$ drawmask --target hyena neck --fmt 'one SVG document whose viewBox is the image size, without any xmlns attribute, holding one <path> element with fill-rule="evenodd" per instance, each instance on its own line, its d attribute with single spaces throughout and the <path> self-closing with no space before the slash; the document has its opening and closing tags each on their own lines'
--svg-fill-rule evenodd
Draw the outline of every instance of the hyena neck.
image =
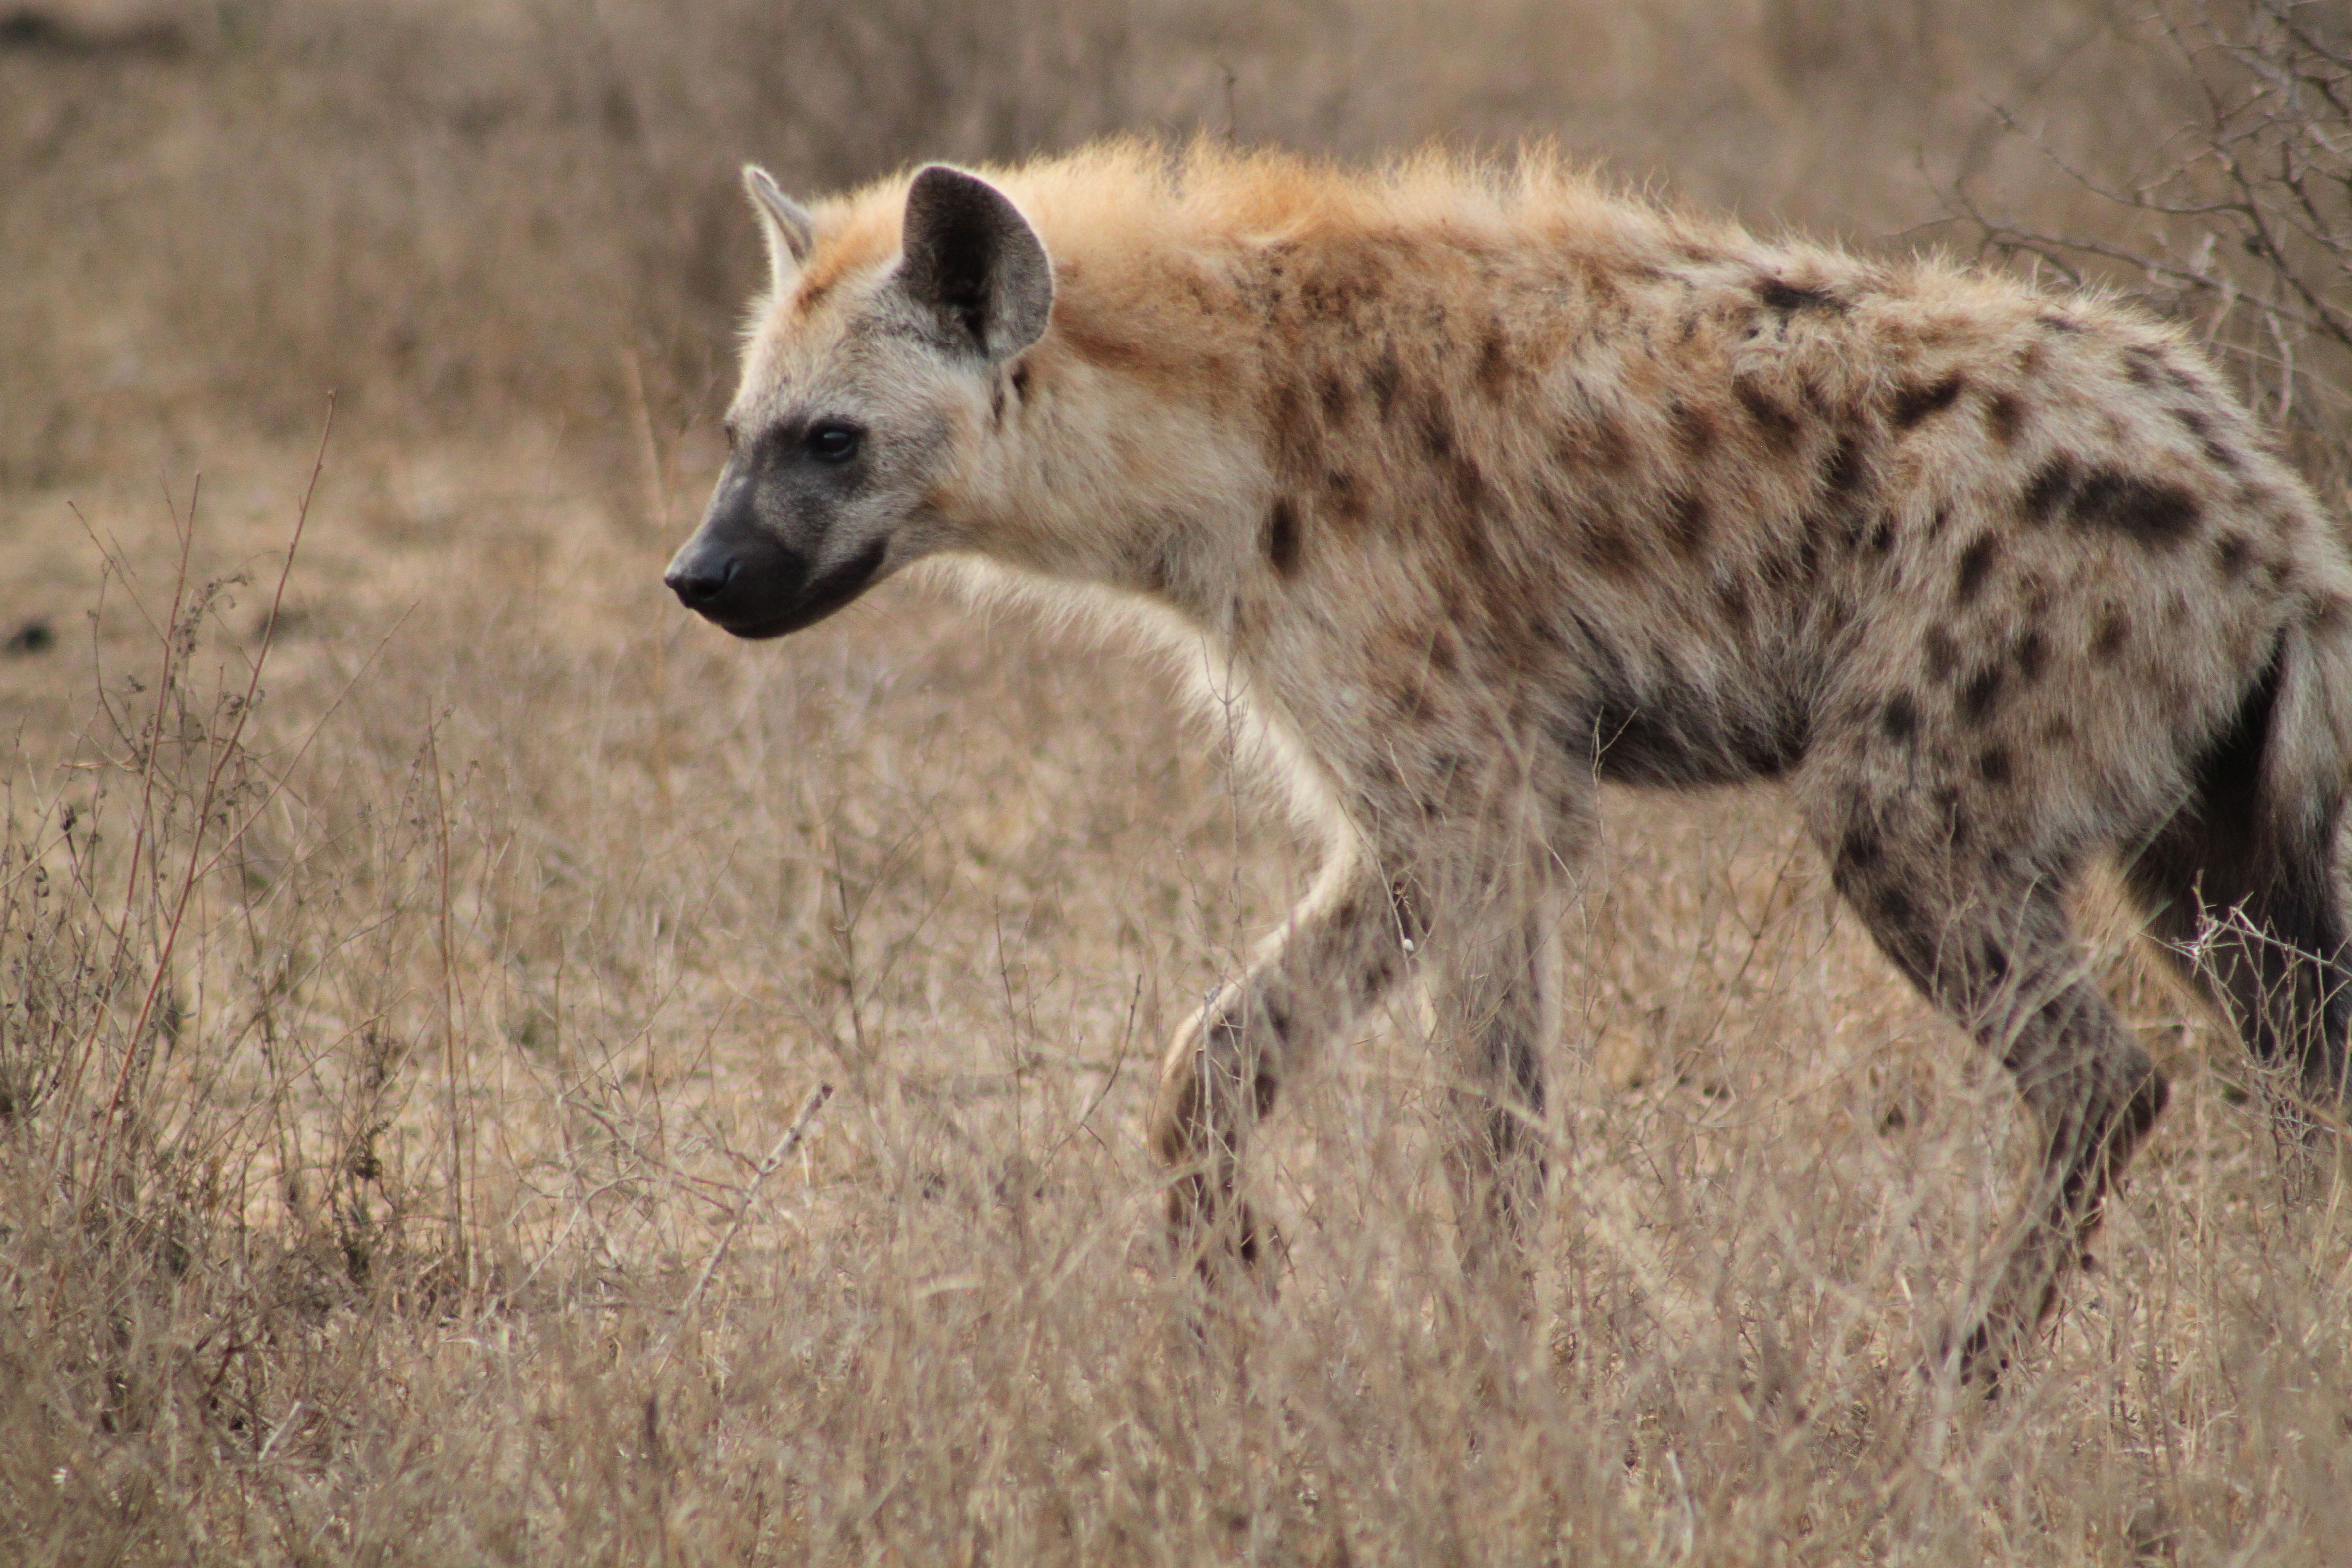
<svg viewBox="0 0 2352 1568">
<path fill-rule="evenodd" d="M 1248 543 L 1237 537 L 1234 494 L 1263 486 L 1264 461 L 1252 429 L 1233 420 L 1196 375 L 1139 378 L 1129 366 L 1099 363 L 1055 331 L 1003 372 L 990 418 L 998 431 L 989 471 L 978 486 L 968 548 L 999 565 L 1064 586 L 1104 590 L 1114 599 L 1143 599 L 1199 632 L 1223 637 L 1232 626 Z"/>
</svg>

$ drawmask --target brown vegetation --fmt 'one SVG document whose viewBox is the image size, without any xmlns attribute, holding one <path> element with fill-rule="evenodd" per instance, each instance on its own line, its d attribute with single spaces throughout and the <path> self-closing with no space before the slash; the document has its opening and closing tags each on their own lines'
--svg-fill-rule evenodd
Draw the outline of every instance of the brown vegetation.
<svg viewBox="0 0 2352 1568">
<path fill-rule="evenodd" d="M 1699 199 L 1887 245 L 2063 236 L 2128 289 L 2193 272 L 2180 307 L 2230 349 L 2344 508 L 2341 343 L 2344 38 L 2231 7 L 2201 19 L 2257 51 L 2230 58 L 2103 8 L 1772 0 L 1643 6 L 1056 3 L 288 5 L 120 3 L 0 17 L 0 733 L 12 737 L 0 889 L 0 1531 L 19 1561 L 1423 1562 L 2323 1562 L 2352 1526 L 2346 1223 L 2333 1202 L 2283 1211 L 2262 1108 L 2226 1032 L 2110 942 L 2107 983 L 2177 1087 L 2101 1244 L 2114 1263 L 1996 1405 L 1962 1401 L 1914 1371 L 2026 1156 L 2006 1087 L 1873 955 L 1778 809 L 1611 797 L 1611 848 L 1570 931 L 1557 1098 L 1564 1139 L 1536 1348 L 1523 1354 L 1455 1279 L 1428 1060 L 1384 1028 L 1305 1088 L 1257 1172 L 1291 1245 L 1281 1307 L 1196 1341 L 1171 1282 L 1129 1260 L 1159 1194 L 1137 1131 L 1151 1048 L 1297 891 L 1305 862 L 1143 668 L 897 589 L 780 648 L 733 647 L 668 604 L 656 577 L 709 472 L 735 314 L 761 261 L 733 171 L 750 154 L 813 192 L 923 155 L 1006 156 L 1136 124 L 1342 150 L 1539 133 Z M 2251 103 L 2322 175 L 2304 236 L 2250 251 L 2231 216 L 2295 200 L 2272 142 L 2238 174 L 2192 156 Z M 282 603 L 276 589 L 331 385 L 341 406 Z M 2236 207 L 2148 215 L 2099 191 L 2162 202 L 2237 189 Z"/>
</svg>

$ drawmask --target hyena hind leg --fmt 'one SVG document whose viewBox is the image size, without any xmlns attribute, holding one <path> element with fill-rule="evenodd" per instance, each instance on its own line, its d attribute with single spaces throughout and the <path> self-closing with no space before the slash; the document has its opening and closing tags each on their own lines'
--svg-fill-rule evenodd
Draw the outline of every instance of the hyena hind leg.
<svg viewBox="0 0 2352 1568">
<path fill-rule="evenodd" d="M 1435 998 L 1439 1038 L 1452 1047 L 1457 1080 L 1449 1088 L 1446 1171 L 1455 1201 L 1457 1234 L 1465 1275 L 1475 1279 L 1505 1268 L 1530 1279 L 1531 1249 L 1540 1225 L 1548 1174 L 1544 1125 L 1546 1092 L 1542 1042 L 1549 927 L 1540 910 L 1530 910 L 1501 921 L 1480 939 L 1437 947 Z"/>
<path fill-rule="evenodd" d="M 1998 1270 L 1979 1310 L 1943 1346 L 1939 1358 L 1956 1356 L 1962 1374 L 1989 1387 L 2051 1313 L 2100 1222 L 2105 1199 L 2166 1104 L 2168 1083 L 2104 998 L 2084 977 L 2083 955 L 2067 921 L 2056 878 L 1986 870 L 1986 867 L 2032 865 L 2032 856 L 1958 855 L 1934 839 L 1916 813 L 1889 813 L 1874 822 L 1845 820 L 1823 836 L 1838 887 L 1882 949 L 1916 984 L 2007 1067 L 2041 1134 L 2042 1158 L 2000 1247 Z M 1890 817 L 1913 824 L 1909 833 L 1889 832 Z"/>
<path fill-rule="evenodd" d="M 1258 1121 L 1271 1110 L 1281 1086 L 1321 1044 L 1388 990 L 1404 965 L 1406 948 L 1390 889 L 1367 863 L 1352 860 L 1330 868 L 1242 978 L 1223 987 L 1179 1030 L 1165 1057 L 1150 1117 L 1150 1143 L 1168 1174 L 1167 1230 L 1177 1255 L 1213 1280 L 1232 1264 L 1256 1265 L 1275 1239 L 1239 1192 L 1244 1151 Z"/>
<path fill-rule="evenodd" d="M 2250 691 L 2235 719 L 2196 761 L 2189 798 L 2124 863 L 2125 877 L 2162 952 L 2230 1017 L 2254 1059 L 2294 1082 L 2272 1097 L 2289 1196 L 2309 1196 L 2320 1173 L 2323 1116 L 2342 1116 L 2347 1102 L 2347 1037 L 2352 1037 L 2352 951 L 2336 855 L 2345 793 L 2344 764 L 2333 756 L 2305 757 L 2296 734 L 2281 735 L 2283 683 L 2298 679 L 2299 645 L 2289 640 Z"/>
</svg>

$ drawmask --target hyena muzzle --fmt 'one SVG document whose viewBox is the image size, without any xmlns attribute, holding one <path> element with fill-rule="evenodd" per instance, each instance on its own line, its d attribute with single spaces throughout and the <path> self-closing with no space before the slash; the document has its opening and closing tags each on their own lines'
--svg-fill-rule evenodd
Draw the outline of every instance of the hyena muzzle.
<svg viewBox="0 0 2352 1568">
<path fill-rule="evenodd" d="M 1085 599 L 1211 664 L 1329 854 L 1314 889 L 1257 956 L 1172 1042 L 1151 1120 L 1179 1242 L 1201 1259 L 1256 1254 L 1259 1228 L 1234 1191 L 1243 1144 L 1290 1072 L 1410 971 L 1426 979 L 1463 1069 L 1450 1162 L 1468 1247 L 1519 1230 L 1542 1192 L 1542 982 L 1553 910 L 1593 836 L 1599 782 L 1675 788 L 1782 780 L 1847 902 L 1893 963 L 2011 1071 L 2046 1150 L 1982 1309 L 1954 1340 L 1963 1363 L 1989 1374 L 2044 1317 L 2167 1094 L 2165 1079 L 2089 980 L 2063 895 L 2094 857 L 2116 860 L 2157 942 L 2299 1087 L 2284 1116 L 2307 1130 L 2343 1106 L 2352 971 L 2335 854 L 2352 748 L 2352 564 L 2327 519 L 2205 361 L 2175 331 L 2113 304 L 1932 263 L 1881 264 L 1617 201 L 1532 159 L 1508 173 L 1433 161 L 1355 177 L 1268 155 L 1115 145 L 988 178 L 937 165 L 808 211 L 746 172 L 772 263 L 727 425 L 733 454 L 666 580 L 687 605 L 746 638 L 802 628 L 926 556 Z"/>
</svg>

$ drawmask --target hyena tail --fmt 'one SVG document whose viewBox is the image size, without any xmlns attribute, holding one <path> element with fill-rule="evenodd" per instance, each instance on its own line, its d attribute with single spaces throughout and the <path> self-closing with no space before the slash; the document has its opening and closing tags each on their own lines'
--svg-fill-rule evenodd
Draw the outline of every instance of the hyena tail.
<svg viewBox="0 0 2352 1568">
<path fill-rule="evenodd" d="M 2352 940 L 2336 861 L 2336 837 L 2352 776 L 2352 640 L 2320 623 L 2298 622 L 2284 630 L 2235 714 L 2192 763 L 2190 795 L 2126 868 L 2126 879 L 2147 915 L 2152 934 L 2233 1020 L 2255 1058 L 2295 1073 L 2307 1103 L 2336 1112 L 2346 1105 L 2347 1036 L 2352 1036 Z"/>
</svg>

